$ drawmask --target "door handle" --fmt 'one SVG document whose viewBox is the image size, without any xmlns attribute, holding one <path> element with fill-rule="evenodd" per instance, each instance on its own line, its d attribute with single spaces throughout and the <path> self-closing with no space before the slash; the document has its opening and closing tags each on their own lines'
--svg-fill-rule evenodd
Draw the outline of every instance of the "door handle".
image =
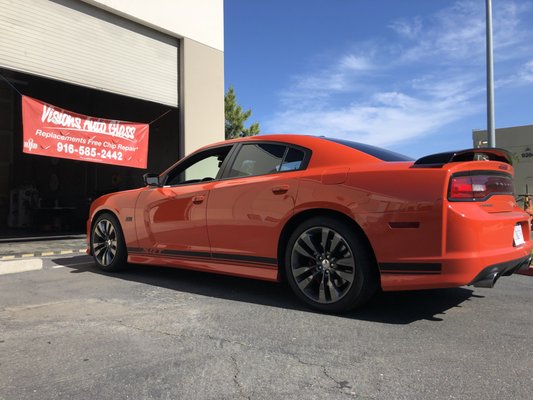
<svg viewBox="0 0 533 400">
<path fill-rule="evenodd" d="M 272 191 L 273 193 L 279 195 L 277 194 L 282 194 L 286 193 L 289 189 L 289 185 L 278 185 L 280 186 L 276 186 L 272 187 Z"/>
<path fill-rule="evenodd" d="M 205 200 L 205 196 L 203 195 L 196 195 L 198 196 L 194 196 L 192 200 L 193 204 L 200 204 Z"/>
</svg>

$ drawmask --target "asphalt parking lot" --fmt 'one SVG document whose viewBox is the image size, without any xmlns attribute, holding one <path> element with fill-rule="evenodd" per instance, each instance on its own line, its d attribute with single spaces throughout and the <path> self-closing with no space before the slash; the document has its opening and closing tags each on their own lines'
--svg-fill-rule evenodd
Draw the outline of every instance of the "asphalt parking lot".
<svg viewBox="0 0 533 400">
<path fill-rule="evenodd" d="M 188 271 L 131 265 L 126 273 L 105 274 L 98 271 L 88 256 L 75 253 L 0 262 L 0 399 L 324 399 L 531 399 L 533 391 L 533 277 L 518 275 L 501 279 L 494 289 L 460 288 L 444 290 L 382 294 L 363 310 L 341 316 L 325 315 L 307 310 L 284 285 Z"/>
</svg>

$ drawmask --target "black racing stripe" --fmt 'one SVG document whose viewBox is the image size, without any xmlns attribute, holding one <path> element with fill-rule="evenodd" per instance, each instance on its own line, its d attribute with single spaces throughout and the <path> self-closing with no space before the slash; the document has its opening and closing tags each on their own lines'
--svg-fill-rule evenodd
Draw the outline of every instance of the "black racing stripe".
<svg viewBox="0 0 533 400">
<path fill-rule="evenodd" d="M 406 221 L 402 222 L 389 222 L 390 229 L 391 228 L 395 229 L 412 228 L 419 228 L 420 226 L 420 222 L 414 221 Z"/>
<path fill-rule="evenodd" d="M 171 258 L 178 260 L 201 261 L 214 262 L 223 263 L 221 262 L 229 263 L 233 264 L 237 266 L 251 267 L 271 269 L 277 269 L 277 264 L 267 264 L 263 262 L 259 262 L 250 260 L 240 260 L 233 258 L 226 257 L 226 255 L 222 258 L 208 257 L 204 258 L 200 257 L 195 257 L 172 255 L 166 255 L 166 257 Z"/>
<path fill-rule="evenodd" d="M 440 273 L 442 269 L 442 265 L 438 263 L 380 263 L 379 266 L 381 272 L 390 273 Z"/>
<path fill-rule="evenodd" d="M 277 265 L 277 259 L 273 258 L 250 256 L 242 255 L 228 254 L 212 253 L 212 257 L 216 259 L 230 260 L 241 261 L 256 262 L 254 263 L 268 264 Z"/>
<path fill-rule="evenodd" d="M 178 256 L 194 257 L 205 258 L 211 258 L 211 254 L 208 252 L 197 252 L 191 251 L 169 250 L 162 250 L 159 254 L 163 255 Z"/>
<path fill-rule="evenodd" d="M 277 259 L 273 258 L 260 257 L 243 255 L 228 254 L 190 251 L 172 250 L 154 250 L 132 247 L 128 248 L 128 252 L 134 254 L 140 254 L 152 256 L 167 256 L 174 257 L 178 256 L 193 258 L 213 259 L 231 261 L 248 262 L 272 265 L 277 266 Z"/>
<path fill-rule="evenodd" d="M 179 256 L 199 258 L 206 258 L 210 259 L 212 255 L 208 252 L 196 252 L 190 251 L 168 250 L 154 249 L 140 248 L 130 247 L 127 249 L 129 253 L 140 254 L 154 256 Z"/>
<path fill-rule="evenodd" d="M 385 274 L 412 275 L 440 275 L 439 271 L 434 272 L 432 271 L 391 271 L 381 270 L 381 274 Z"/>
</svg>

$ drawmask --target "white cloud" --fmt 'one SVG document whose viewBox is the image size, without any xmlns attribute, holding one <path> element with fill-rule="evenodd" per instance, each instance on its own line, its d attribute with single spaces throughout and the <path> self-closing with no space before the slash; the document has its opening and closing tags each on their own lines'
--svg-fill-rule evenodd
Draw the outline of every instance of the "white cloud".
<svg viewBox="0 0 533 400">
<path fill-rule="evenodd" d="M 472 112 L 478 112 L 480 107 L 471 105 L 466 98 L 459 96 L 444 98 L 415 98 L 399 92 L 382 92 L 376 94 L 366 102 L 350 104 L 342 107 L 313 110 L 287 110 L 277 114 L 270 124 L 278 127 L 280 132 L 308 133 L 318 135 L 348 138 L 354 140 L 377 145 L 390 145 L 414 138 L 465 116 Z"/>
<path fill-rule="evenodd" d="M 428 18 L 427 28 L 417 34 L 418 43 L 407 46 L 403 57 L 406 61 L 425 61 L 434 62 L 437 56 L 440 63 L 461 61 L 465 63 L 483 64 L 485 60 L 485 3 L 481 1 L 473 1 L 460 1 Z M 493 16 L 494 48 L 495 52 L 503 52 L 524 40 L 526 34 L 521 23 L 520 15 L 530 7 L 527 3 L 521 4 L 511 1 L 495 2 Z M 404 22 L 402 26 L 418 26 L 414 23 L 408 24 Z M 403 28 L 408 31 L 416 28 Z"/>
<path fill-rule="evenodd" d="M 325 65 L 322 63 L 320 69 L 314 72 L 293 77 L 293 85 L 281 93 L 281 102 L 284 108 L 299 109 L 307 109 L 318 105 L 327 103 L 328 99 L 337 95 L 344 93 L 350 93 L 354 91 L 361 90 L 366 87 L 366 83 L 360 78 L 370 73 L 374 73 L 379 67 L 375 66 L 370 57 L 350 53 L 344 55 L 338 59 Z"/>
<path fill-rule="evenodd" d="M 418 37 L 422 31 L 422 21 L 420 17 L 416 17 L 409 20 L 405 19 L 401 19 L 393 22 L 389 25 L 389 28 L 393 29 L 396 33 L 409 39 L 414 39 Z"/>
<path fill-rule="evenodd" d="M 339 91 L 345 91 L 351 89 L 350 82 L 356 78 L 376 69 L 377 68 L 369 57 L 349 53 L 342 56 L 338 59 L 326 64 L 322 63 L 320 70 L 310 74 L 294 77 L 294 89 L 303 91 L 308 90 Z"/>
<path fill-rule="evenodd" d="M 524 81 L 528 82 L 533 83 L 533 60 L 525 64 L 521 72 L 521 76 Z"/>
<path fill-rule="evenodd" d="M 420 77 L 415 78 L 409 83 L 411 88 L 420 95 L 425 95 L 430 96 L 436 99 L 445 99 L 458 96 L 472 98 L 485 91 L 485 87 L 479 84 L 479 75 L 472 73 L 460 71 L 462 72 L 448 72 L 439 74 L 433 73 Z"/>
<path fill-rule="evenodd" d="M 500 79 L 496 80 L 495 84 L 495 88 L 499 88 L 507 86 L 514 87 L 533 84 L 533 59 L 522 64 L 517 70 L 517 72 L 506 76 Z"/>
<path fill-rule="evenodd" d="M 519 79 L 525 82 L 529 83 L 533 83 L 533 60 L 530 61 L 524 64 L 519 73 Z"/>
<path fill-rule="evenodd" d="M 463 118 L 483 112 L 485 87 L 485 30 L 484 1 L 459 1 L 431 16 L 393 21 L 388 27 L 398 34 L 398 42 L 394 45 L 380 43 L 378 38 L 372 43 L 355 43 L 353 48 L 365 48 L 365 52 L 346 52 L 337 56 L 336 60 L 311 72 L 293 77 L 293 84 L 281 93 L 282 109 L 262 124 L 267 132 L 295 132 L 343 137 L 378 145 L 390 145 L 426 135 Z M 524 57 L 519 49 L 531 40 L 531 35 L 521 16 L 528 6 L 511 1 L 497 2 L 494 10 L 495 48 L 500 60 Z M 515 74 L 524 82 L 533 82 L 533 59 Z"/>
<path fill-rule="evenodd" d="M 370 70 L 375 67 L 369 59 L 365 57 L 352 54 L 348 54 L 342 58 L 339 64 L 339 69 L 343 70 L 352 71 L 363 71 Z"/>
</svg>

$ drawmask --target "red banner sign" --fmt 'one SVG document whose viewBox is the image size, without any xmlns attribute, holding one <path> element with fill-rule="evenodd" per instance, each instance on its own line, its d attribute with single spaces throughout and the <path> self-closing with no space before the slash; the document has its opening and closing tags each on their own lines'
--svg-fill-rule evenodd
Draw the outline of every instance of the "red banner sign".
<svg viewBox="0 0 533 400">
<path fill-rule="evenodd" d="M 23 132 L 23 153 L 46 156 L 140 168 L 146 168 L 148 147 L 149 125 L 145 124 L 95 118 L 71 112 L 26 96 L 22 96 Z"/>
</svg>

